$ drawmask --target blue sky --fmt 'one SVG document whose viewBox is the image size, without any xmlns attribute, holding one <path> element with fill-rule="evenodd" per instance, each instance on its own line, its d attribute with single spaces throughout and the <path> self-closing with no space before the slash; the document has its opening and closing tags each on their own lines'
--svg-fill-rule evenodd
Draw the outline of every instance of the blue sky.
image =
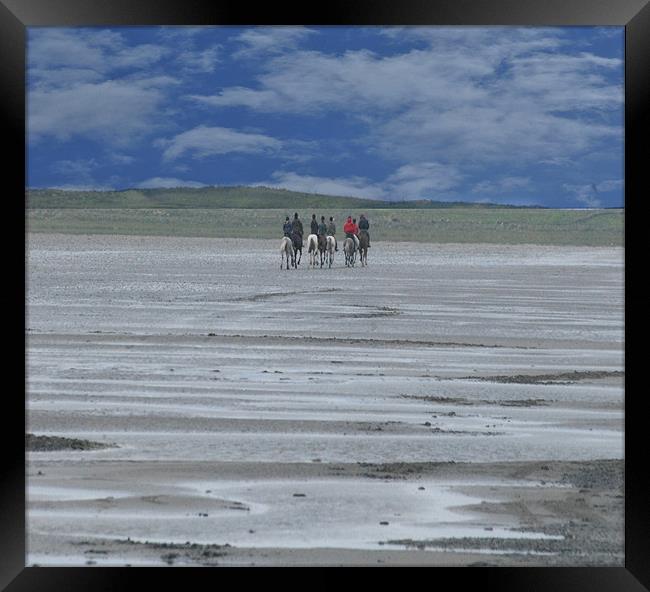
<svg viewBox="0 0 650 592">
<path fill-rule="evenodd" d="M 79 189 L 110 189 L 218 185 L 261 185 L 310 192 L 392 200 L 433 199 L 570 207 L 623 207 L 624 154 L 624 28 L 618 27 L 215 27 L 28 28 L 27 75 L 28 186 Z"/>
</svg>

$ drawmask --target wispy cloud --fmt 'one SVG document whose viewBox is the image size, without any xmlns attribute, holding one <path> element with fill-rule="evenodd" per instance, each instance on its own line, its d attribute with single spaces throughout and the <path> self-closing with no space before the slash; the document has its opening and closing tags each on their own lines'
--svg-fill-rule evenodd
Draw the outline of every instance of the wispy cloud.
<svg viewBox="0 0 650 592">
<path fill-rule="evenodd" d="M 164 148 L 163 157 L 166 161 L 173 160 L 188 154 L 192 157 L 201 159 L 211 156 L 232 153 L 272 153 L 278 151 L 282 146 L 282 142 L 272 137 L 261 134 L 240 132 L 235 130 L 221 127 L 211 127 L 202 125 L 188 131 L 181 133 L 170 139 L 160 139 L 154 144 L 158 147 Z"/>
<path fill-rule="evenodd" d="M 456 166 L 443 164 L 436 162 L 422 162 L 416 164 L 404 165 L 386 179 L 385 185 L 389 194 L 395 199 L 437 199 L 459 185 L 463 177 Z"/>
<path fill-rule="evenodd" d="M 46 29 L 34 31 L 31 35 L 28 53 L 28 64 L 37 81 L 49 84 L 57 84 L 61 70 L 87 70 L 104 75 L 117 70 L 128 68 L 148 69 L 171 53 L 171 49 L 163 45 L 149 44 L 130 45 L 121 33 L 109 30 L 82 29 L 78 30 L 64 29 Z"/>
<path fill-rule="evenodd" d="M 566 191 L 575 195 L 577 200 L 589 207 L 596 208 L 602 206 L 602 194 L 614 191 L 618 191 L 622 189 L 623 185 L 623 181 L 618 179 L 611 179 L 593 183 L 580 185 L 568 184 L 564 184 L 563 187 Z"/>
<path fill-rule="evenodd" d="M 152 177 L 137 184 L 136 187 L 144 189 L 171 188 L 183 187 L 196 188 L 206 187 L 207 185 L 202 182 L 182 180 L 177 178 L 161 177 Z"/>
<path fill-rule="evenodd" d="M 93 84 L 89 83 L 79 84 L 71 88 L 34 90 L 28 96 L 28 130 L 30 141 L 36 142 L 45 136 L 52 136 L 60 140 L 66 140 L 74 136 L 85 136 L 91 139 L 106 141 L 120 145 L 129 145 L 139 136 L 152 132 L 159 124 L 155 117 L 164 98 L 160 85 L 162 81 L 157 79 L 146 81 L 115 80 Z"/>
<path fill-rule="evenodd" d="M 455 167 L 431 162 L 403 166 L 384 179 L 375 182 L 363 176 L 327 177 L 301 174 L 289 171 L 276 171 L 269 181 L 255 183 L 259 185 L 274 186 L 301 192 L 389 200 L 442 199 L 461 182 L 462 177 Z"/>
<path fill-rule="evenodd" d="M 254 58 L 252 57 L 275 55 L 296 47 L 305 39 L 311 35 L 316 34 L 315 30 L 303 27 L 272 27 L 257 27 L 243 31 L 235 40 L 242 46 L 232 54 L 235 59 Z"/>
<path fill-rule="evenodd" d="M 277 187 L 301 192 L 318 194 L 381 199 L 384 195 L 384 189 L 380 186 L 372 183 L 367 178 L 359 177 L 342 177 L 332 178 L 298 174 L 294 172 L 278 171 L 273 174 L 270 180 L 255 183 L 252 185 Z"/>
<path fill-rule="evenodd" d="M 523 177 L 510 176 L 492 180 L 483 180 L 473 186 L 470 192 L 477 194 L 490 194 L 509 193 L 516 190 L 522 190 L 529 189 L 531 184 L 531 179 L 528 177 Z"/>
<path fill-rule="evenodd" d="M 41 29 L 31 32 L 28 50 L 28 71 L 30 83 L 28 95 L 28 131 L 31 141 L 38 142 L 48 136 L 64 141 L 78 136 L 119 145 L 123 145 L 157 129 L 161 122 L 157 115 L 166 98 L 165 89 L 178 83 L 176 78 L 164 72 L 155 73 L 154 68 L 172 51 L 168 47 L 149 43 L 130 45 L 122 33 L 109 30 L 81 29 Z"/>
<path fill-rule="evenodd" d="M 207 48 L 198 50 L 189 49 L 181 52 L 176 59 L 183 69 L 191 73 L 210 73 L 214 71 L 219 61 L 219 46 L 212 46 Z"/>
</svg>

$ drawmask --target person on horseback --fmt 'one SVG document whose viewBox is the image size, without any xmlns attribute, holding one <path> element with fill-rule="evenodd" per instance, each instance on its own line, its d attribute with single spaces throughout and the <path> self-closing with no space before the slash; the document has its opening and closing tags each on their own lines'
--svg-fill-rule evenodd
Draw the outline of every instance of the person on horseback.
<svg viewBox="0 0 650 592">
<path fill-rule="evenodd" d="M 287 216 L 285 222 L 283 226 L 283 230 L 284 236 L 291 238 L 291 237 L 293 226 L 290 220 L 289 216 Z"/>
<path fill-rule="evenodd" d="M 356 219 L 353 220 L 351 216 L 349 216 L 343 228 L 346 235 L 346 237 L 353 238 L 355 245 L 355 249 L 358 250 L 359 248 L 359 243 L 357 235 L 359 230 L 356 223 Z"/>
<path fill-rule="evenodd" d="M 359 230 L 365 230 L 368 237 L 368 248 L 370 248 L 369 223 L 369 222 L 366 217 L 365 214 L 361 214 L 360 216 L 359 225 L 358 223 Z"/>
<path fill-rule="evenodd" d="M 317 231 L 317 235 L 321 236 L 326 236 L 327 232 L 327 226 L 325 222 L 325 217 L 321 215 L 321 221 L 318 225 Z"/>
<path fill-rule="evenodd" d="M 336 231 L 336 227 L 332 216 L 330 216 L 329 221 L 329 223 L 327 227 L 327 234 L 332 236 L 334 238 L 335 244 L 335 251 L 338 251 L 337 241 L 335 235 Z"/>
<path fill-rule="evenodd" d="M 323 251 L 325 249 L 326 241 L 327 230 L 327 226 L 325 222 L 325 217 L 321 215 L 321 220 L 317 227 L 317 233 L 319 248 L 322 244 Z"/>
<path fill-rule="evenodd" d="M 294 219 L 292 222 L 291 236 L 294 244 L 297 248 L 301 248 L 303 243 L 303 226 L 298 216 L 298 213 L 294 213 Z"/>
<path fill-rule="evenodd" d="M 317 235 L 318 233 L 318 223 L 316 219 L 316 214 L 312 214 L 311 227 L 311 234 L 313 234 Z"/>
<path fill-rule="evenodd" d="M 325 222 L 325 217 L 321 215 L 321 220 L 317 227 L 317 238 L 319 251 L 321 251 L 321 257 L 326 248 L 326 240 L 327 226 Z"/>
</svg>

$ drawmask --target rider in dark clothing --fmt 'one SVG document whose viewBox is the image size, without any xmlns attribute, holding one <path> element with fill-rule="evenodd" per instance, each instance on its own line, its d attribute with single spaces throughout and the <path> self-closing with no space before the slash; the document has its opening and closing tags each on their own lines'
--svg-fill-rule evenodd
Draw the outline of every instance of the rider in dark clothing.
<svg viewBox="0 0 650 592">
<path fill-rule="evenodd" d="M 288 216 L 287 215 L 285 222 L 283 226 L 283 230 L 284 236 L 289 237 L 291 238 L 292 230 L 293 230 L 293 226 Z"/>
<path fill-rule="evenodd" d="M 327 227 L 325 223 L 325 219 L 324 216 L 321 216 L 321 222 L 317 224 L 316 235 L 317 233 L 319 247 L 324 249 L 326 245 L 326 241 Z M 313 222 L 312 225 L 313 227 Z"/>
<path fill-rule="evenodd" d="M 298 248 L 302 248 L 303 236 L 303 228 L 302 223 L 299 218 L 297 213 L 294 214 L 294 219 L 292 222 L 292 237 L 294 244 Z"/>
<path fill-rule="evenodd" d="M 367 219 L 364 214 L 360 215 L 359 225 L 358 223 L 359 230 L 365 230 L 367 235 L 368 235 L 368 248 L 370 248 L 370 240 L 369 231 L 369 223 Z"/>
<path fill-rule="evenodd" d="M 329 220 L 329 223 L 327 227 L 327 233 L 334 238 L 335 242 L 335 251 L 338 251 L 337 241 L 335 236 L 336 230 L 336 228 L 332 215 Z"/>
<path fill-rule="evenodd" d="M 303 228 L 302 223 L 299 218 L 297 213 L 294 214 L 294 219 L 292 223 L 292 229 L 293 231 L 299 233 L 302 237 L 303 233 Z"/>
<path fill-rule="evenodd" d="M 317 235 L 318 233 L 318 223 L 316 219 L 316 215 L 314 214 L 312 215 L 311 226 L 311 233 Z"/>
</svg>

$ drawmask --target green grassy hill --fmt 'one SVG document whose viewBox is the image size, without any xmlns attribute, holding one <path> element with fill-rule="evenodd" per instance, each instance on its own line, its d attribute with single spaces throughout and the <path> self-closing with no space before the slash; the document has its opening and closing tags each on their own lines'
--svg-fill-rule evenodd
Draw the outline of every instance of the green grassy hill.
<svg viewBox="0 0 650 592">
<path fill-rule="evenodd" d="M 27 192 L 26 199 L 28 209 L 59 208 L 98 208 L 107 209 L 118 208 L 179 209 L 198 208 L 203 209 L 220 208 L 271 209 L 303 210 L 307 208 L 342 209 L 348 208 L 352 210 L 386 208 L 412 209 L 462 207 L 491 207 L 502 208 L 506 206 L 457 202 L 439 202 L 427 200 L 409 201 L 387 201 L 305 193 L 262 187 L 222 187 L 184 188 L 170 189 L 132 189 L 121 191 L 69 191 L 50 189 L 32 189 Z"/>
</svg>

